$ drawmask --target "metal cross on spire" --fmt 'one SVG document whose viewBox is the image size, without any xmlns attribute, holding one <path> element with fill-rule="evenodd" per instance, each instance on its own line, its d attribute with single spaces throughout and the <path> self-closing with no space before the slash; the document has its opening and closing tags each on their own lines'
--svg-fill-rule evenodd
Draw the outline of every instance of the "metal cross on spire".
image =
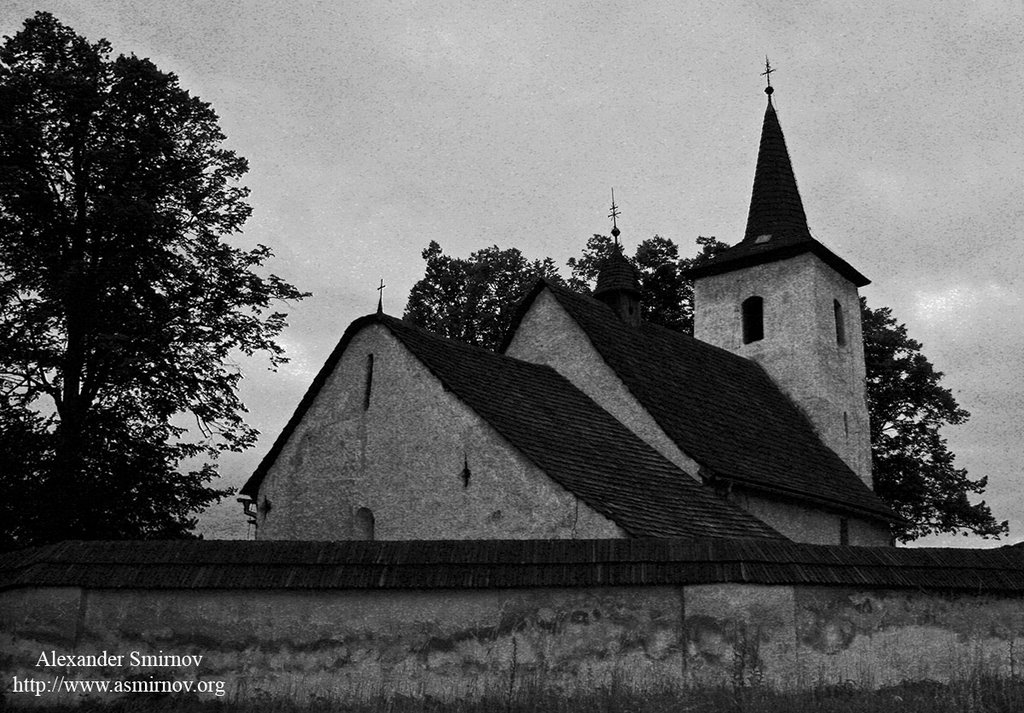
<svg viewBox="0 0 1024 713">
<path fill-rule="evenodd" d="M 777 70 L 771 68 L 769 60 L 766 54 L 765 61 L 766 70 L 760 74 L 766 77 L 767 84 L 765 91 L 769 98 L 769 103 L 771 100 L 771 96 L 774 90 L 771 85 L 770 74 Z"/>
<path fill-rule="evenodd" d="M 379 288 L 376 288 L 379 293 L 377 311 L 378 315 L 383 313 L 382 306 L 382 302 L 383 290 L 386 286 L 381 278 Z"/>
<path fill-rule="evenodd" d="M 616 220 L 618 215 L 620 214 L 614 200 L 614 190 L 612 187 L 611 191 L 612 201 L 611 206 L 611 210 L 608 217 L 612 219 L 613 225 L 611 233 L 614 239 L 616 247 L 618 244 L 618 237 L 620 233 L 619 228 L 618 230 Z"/>
</svg>

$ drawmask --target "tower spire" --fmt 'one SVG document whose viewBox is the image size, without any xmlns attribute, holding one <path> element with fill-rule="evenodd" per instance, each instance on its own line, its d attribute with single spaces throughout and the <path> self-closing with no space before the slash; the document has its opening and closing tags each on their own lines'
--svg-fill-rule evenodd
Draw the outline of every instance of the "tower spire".
<svg viewBox="0 0 1024 713">
<path fill-rule="evenodd" d="M 768 81 L 765 91 L 768 96 L 768 103 L 765 111 L 747 221 L 743 239 L 732 247 L 687 272 L 692 279 L 724 273 L 754 265 L 786 259 L 805 252 L 814 253 L 858 287 L 868 284 L 869 280 L 819 242 L 811 235 L 784 137 L 772 99 L 773 89 L 769 76 L 775 71 L 766 55 L 764 75 Z"/>
<path fill-rule="evenodd" d="M 777 240 L 782 237 L 799 238 L 810 237 L 805 213 L 783 134 L 772 100 L 774 90 L 770 82 L 770 74 L 774 72 L 766 55 L 764 76 L 768 79 L 765 91 L 768 96 L 768 105 L 765 112 L 748 217 L 744 240 Z"/>
</svg>

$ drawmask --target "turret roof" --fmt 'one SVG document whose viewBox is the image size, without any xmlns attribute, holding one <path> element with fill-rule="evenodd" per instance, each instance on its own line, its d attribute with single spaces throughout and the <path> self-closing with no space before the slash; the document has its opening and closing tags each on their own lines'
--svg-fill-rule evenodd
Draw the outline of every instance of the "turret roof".
<svg viewBox="0 0 1024 713">
<path fill-rule="evenodd" d="M 602 263 L 598 276 L 594 295 L 598 296 L 607 292 L 618 291 L 630 292 L 636 294 L 640 294 L 640 284 L 634 267 L 623 254 L 620 245 L 615 244 L 611 252 Z"/>
</svg>

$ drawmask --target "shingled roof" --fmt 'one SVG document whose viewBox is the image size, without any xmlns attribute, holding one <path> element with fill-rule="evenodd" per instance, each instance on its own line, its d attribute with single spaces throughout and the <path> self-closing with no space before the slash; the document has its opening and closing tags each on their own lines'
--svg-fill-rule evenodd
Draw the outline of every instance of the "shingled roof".
<svg viewBox="0 0 1024 713">
<path fill-rule="evenodd" d="M 748 218 L 744 238 L 741 242 L 697 267 L 691 269 L 688 274 L 694 278 L 718 274 L 741 268 L 788 258 L 809 252 L 817 256 L 858 287 L 867 285 L 870 281 L 844 260 L 835 254 L 811 235 L 782 131 L 775 109 L 770 100 L 765 112 Z"/>
<path fill-rule="evenodd" d="M 641 291 L 639 282 L 635 268 L 622 253 L 621 246 L 616 243 L 608 257 L 602 261 L 594 293 L 595 297 L 607 292 L 618 291 L 628 292 L 639 295 Z"/>
<path fill-rule="evenodd" d="M 784 539 L 773 529 L 696 482 L 645 443 L 552 368 L 514 359 L 438 336 L 387 315 L 373 313 L 353 322 L 313 383 L 281 435 L 241 492 L 254 497 L 262 480 L 357 332 L 371 325 L 382 325 L 436 376 L 443 385 L 481 417 L 509 443 L 557 483 L 634 536 L 762 537 Z"/>
<path fill-rule="evenodd" d="M 615 539 L 611 540 L 529 540 L 377 542 L 226 541 L 177 540 L 173 541 L 65 542 L 0 554 L 0 591 L 28 587 L 77 587 L 100 589 L 201 590 L 418 589 L 674 585 L 729 583 L 828 586 L 978 592 L 1024 592 L 1024 552 L 1020 548 L 974 549 L 876 548 L 812 545 L 770 540 Z"/>
<path fill-rule="evenodd" d="M 510 334 L 541 290 L 547 289 L 586 334 L 596 351 L 678 447 L 700 465 L 705 476 L 735 483 L 754 490 L 828 506 L 843 511 L 892 521 L 898 518 L 817 435 L 807 419 L 757 363 L 673 330 L 645 323 L 639 329 L 625 325 L 604 303 L 549 282 L 539 282 L 523 302 Z"/>
</svg>

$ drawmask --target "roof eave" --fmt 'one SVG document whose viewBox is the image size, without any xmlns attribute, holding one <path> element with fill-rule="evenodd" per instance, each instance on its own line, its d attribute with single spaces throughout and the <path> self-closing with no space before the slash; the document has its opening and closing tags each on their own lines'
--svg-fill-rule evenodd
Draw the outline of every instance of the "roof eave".
<svg viewBox="0 0 1024 713">
<path fill-rule="evenodd" d="M 870 284 L 870 280 L 840 257 L 816 240 L 810 240 L 805 242 L 781 247 L 768 251 L 746 254 L 738 257 L 719 260 L 692 268 L 685 273 L 691 280 L 725 273 L 744 268 L 791 258 L 809 252 L 815 255 L 858 288 Z"/>
<path fill-rule="evenodd" d="M 752 482 L 744 479 L 724 477 L 715 474 L 709 479 L 728 482 L 739 488 L 768 495 L 780 496 L 812 504 L 825 506 L 836 511 L 868 518 L 893 524 L 906 522 L 883 504 L 884 509 L 874 510 L 866 507 L 862 507 L 842 501 L 815 496 L 802 491 Z"/>
</svg>

